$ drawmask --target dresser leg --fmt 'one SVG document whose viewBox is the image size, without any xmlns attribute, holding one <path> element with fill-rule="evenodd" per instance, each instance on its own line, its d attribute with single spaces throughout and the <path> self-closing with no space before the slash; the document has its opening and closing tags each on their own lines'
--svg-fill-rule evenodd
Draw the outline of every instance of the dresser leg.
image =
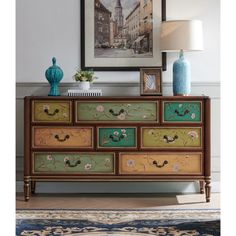
<svg viewBox="0 0 236 236">
<path fill-rule="evenodd" d="M 199 181 L 200 189 L 200 193 L 203 194 L 204 194 L 204 181 Z"/>
<path fill-rule="evenodd" d="M 29 201 L 30 195 L 30 177 L 24 177 L 24 193 L 25 201 Z"/>
<path fill-rule="evenodd" d="M 36 185 L 36 181 L 31 181 L 31 193 L 34 194 L 35 193 Z"/>
<path fill-rule="evenodd" d="M 211 189 L 210 182 L 211 184 L 210 178 L 206 178 L 205 183 L 205 190 L 206 198 L 206 202 L 210 202 Z"/>
</svg>

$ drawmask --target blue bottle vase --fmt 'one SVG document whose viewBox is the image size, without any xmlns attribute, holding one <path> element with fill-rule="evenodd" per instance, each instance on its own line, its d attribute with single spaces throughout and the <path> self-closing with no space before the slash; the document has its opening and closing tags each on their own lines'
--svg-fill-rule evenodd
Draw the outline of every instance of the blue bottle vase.
<svg viewBox="0 0 236 236">
<path fill-rule="evenodd" d="M 174 62 L 173 67 L 173 93 L 176 97 L 176 95 L 185 96 L 190 95 L 191 91 L 191 68 L 190 64 L 184 57 L 183 51 L 181 49 L 179 59 Z"/>
</svg>

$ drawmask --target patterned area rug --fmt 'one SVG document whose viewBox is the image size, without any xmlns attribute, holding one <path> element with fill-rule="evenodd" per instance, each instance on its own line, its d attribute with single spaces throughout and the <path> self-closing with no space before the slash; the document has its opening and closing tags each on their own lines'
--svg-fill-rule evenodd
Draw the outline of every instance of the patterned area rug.
<svg viewBox="0 0 236 236">
<path fill-rule="evenodd" d="M 16 215 L 16 236 L 61 236 L 91 236 L 95 235 L 104 236 L 110 235 L 115 236 L 131 235 L 132 236 L 148 236 L 152 235 L 167 236 L 220 236 L 220 210 L 17 210 Z"/>
</svg>

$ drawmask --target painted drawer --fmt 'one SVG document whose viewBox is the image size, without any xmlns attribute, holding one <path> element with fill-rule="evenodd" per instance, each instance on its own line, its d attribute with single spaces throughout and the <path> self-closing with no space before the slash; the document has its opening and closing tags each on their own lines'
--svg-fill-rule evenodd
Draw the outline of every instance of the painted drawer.
<svg viewBox="0 0 236 236">
<path fill-rule="evenodd" d="M 120 122 L 118 123 L 125 122 L 154 122 L 152 123 L 158 122 L 159 118 L 158 113 L 158 101 L 152 102 L 153 101 L 148 102 L 142 101 L 141 102 L 137 101 L 136 102 L 132 101 L 115 102 L 111 101 L 103 102 L 98 102 L 92 101 L 94 102 L 77 102 L 76 105 L 77 109 L 76 113 L 76 118 L 77 122 Z"/>
<path fill-rule="evenodd" d="M 61 122 L 70 123 L 72 119 L 71 112 L 71 102 L 69 101 L 33 101 L 32 104 L 32 121 L 35 122 L 50 122 L 59 123 Z"/>
<path fill-rule="evenodd" d="M 41 127 L 33 127 L 32 133 L 33 141 L 33 147 L 38 148 L 89 148 L 93 148 L 93 128 L 89 127 L 49 127 L 43 126 L 45 127 L 39 126 Z"/>
<path fill-rule="evenodd" d="M 33 162 L 33 173 L 51 173 L 56 174 L 54 173 L 73 174 L 85 174 L 83 175 L 90 174 L 88 175 L 95 174 L 115 174 L 115 160 L 114 153 L 55 153 L 36 153 L 38 152 L 32 154 Z"/>
<path fill-rule="evenodd" d="M 145 127 L 141 129 L 141 144 L 142 148 L 198 148 L 202 147 L 202 132 L 200 127 L 178 128 L 173 127 L 169 128 L 168 128 Z"/>
<path fill-rule="evenodd" d="M 202 153 L 142 153 L 120 153 L 119 158 L 119 173 L 124 175 L 128 174 L 130 175 L 145 174 L 156 175 L 160 174 L 179 175 L 183 174 L 192 175 L 198 175 L 202 174 Z"/>
<path fill-rule="evenodd" d="M 185 123 L 183 122 L 190 123 L 200 123 L 202 120 L 202 102 L 200 101 L 186 101 L 188 102 L 177 101 L 173 102 L 165 101 L 163 103 L 163 110 L 164 108 L 163 115 L 163 122 L 174 123 Z"/>
<path fill-rule="evenodd" d="M 98 148 L 125 148 L 123 147 L 130 148 L 135 148 L 137 147 L 136 138 L 136 128 L 134 127 L 99 127 L 97 128 L 97 132 L 98 138 L 97 136 L 98 144 Z"/>
</svg>

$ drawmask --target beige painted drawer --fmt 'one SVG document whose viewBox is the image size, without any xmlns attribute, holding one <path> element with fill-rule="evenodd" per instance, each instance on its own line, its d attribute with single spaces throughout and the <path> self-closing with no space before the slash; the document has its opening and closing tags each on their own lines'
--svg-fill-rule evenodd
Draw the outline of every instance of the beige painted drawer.
<svg viewBox="0 0 236 236">
<path fill-rule="evenodd" d="M 64 100 L 58 101 L 49 101 L 45 100 L 39 101 L 41 100 L 32 102 L 32 122 L 36 122 L 41 123 L 45 122 L 62 123 L 71 123 L 72 119 L 72 102 L 70 101 L 62 101 Z"/>
<path fill-rule="evenodd" d="M 38 148 L 93 148 L 93 128 L 91 127 L 47 127 L 37 126 L 32 128 L 32 136 L 33 140 L 32 141 L 33 147 Z"/>
<path fill-rule="evenodd" d="M 119 153 L 119 173 L 125 175 L 136 175 L 140 174 L 155 175 L 169 174 L 170 175 L 199 175 L 203 174 L 202 167 L 202 153 L 162 153 L 142 152 L 136 153 Z"/>
<path fill-rule="evenodd" d="M 201 148 L 203 143 L 202 136 L 202 128 L 200 127 L 187 127 L 189 128 L 181 127 L 168 127 L 162 128 L 158 127 L 144 127 L 142 128 L 141 129 L 141 147 L 145 149 L 146 148 L 174 148 L 178 149 L 189 148 Z"/>
</svg>

